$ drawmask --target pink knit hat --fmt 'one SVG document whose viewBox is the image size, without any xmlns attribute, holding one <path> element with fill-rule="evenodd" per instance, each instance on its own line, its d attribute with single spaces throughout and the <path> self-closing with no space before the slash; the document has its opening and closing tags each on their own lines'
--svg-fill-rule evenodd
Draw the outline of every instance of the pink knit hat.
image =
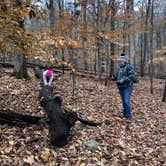
<svg viewBox="0 0 166 166">
<path fill-rule="evenodd" d="M 47 70 L 46 75 L 47 77 L 51 77 L 53 75 L 53 71 L 51 70 Z"/>
</svg>

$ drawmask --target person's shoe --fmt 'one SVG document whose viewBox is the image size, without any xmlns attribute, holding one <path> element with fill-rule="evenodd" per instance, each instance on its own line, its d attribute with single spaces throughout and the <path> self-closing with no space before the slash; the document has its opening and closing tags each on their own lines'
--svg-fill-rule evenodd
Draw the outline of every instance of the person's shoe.
<svg viewBox="0 0 166 166">
<path fill-rule="evenodd" d="M 140 119 L 136 118 L 132 118 L 132 121 L 143 123 L 144 121 Z"/>
<path fill-rule="evenodd" d="M 133 122 L 132 121 L 132 118 L 126 118 L 126 122 L 129 123 Z"/>
</svg>

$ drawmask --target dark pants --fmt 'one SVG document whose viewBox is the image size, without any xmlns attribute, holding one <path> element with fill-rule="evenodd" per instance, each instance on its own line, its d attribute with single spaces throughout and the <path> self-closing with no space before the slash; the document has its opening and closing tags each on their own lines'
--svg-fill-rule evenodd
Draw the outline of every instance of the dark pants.
<svg viewBox="0 0 166 166">
<path fill-rule="evenodd" d="M 133 118 L 132 117 L 132 112 L 130 104 L 130 99 L 132 94 L 133 88 L 133 86 L 130 86 L 126 87 L 119 87 L 119 90 L 123 106 L 123 113 L 124 117 L 128 118 L 129 119 Z"/>
</svg>

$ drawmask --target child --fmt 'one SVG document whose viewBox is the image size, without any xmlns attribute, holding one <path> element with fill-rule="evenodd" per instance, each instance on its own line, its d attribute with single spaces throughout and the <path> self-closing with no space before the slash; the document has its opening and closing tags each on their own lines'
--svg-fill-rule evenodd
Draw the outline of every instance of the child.
<svg viewBox="0 0 166 166">
<path fill-rule="evenodd" d="M 47 70 L 43 72 L 43 80 L 45 87 L 47 85 L 51 86 L 53 79 L 53 71 L 51 70 Z"/>
</svg>

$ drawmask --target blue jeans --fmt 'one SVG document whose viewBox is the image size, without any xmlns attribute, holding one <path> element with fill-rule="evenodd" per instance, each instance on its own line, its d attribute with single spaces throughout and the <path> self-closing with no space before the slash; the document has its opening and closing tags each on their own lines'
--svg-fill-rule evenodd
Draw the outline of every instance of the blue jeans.
<svg viewBox="0 0 166 166">
<path fill-rule="evenodd" d="M 119 90 L 123 106 L 123 113 L 124 117 L 128 118 L 129 119 L 133 118 L 132 117 L 132 112 L 130 104 L 130 99 L 132 94 L 133 88 L 133 86 L 130 86 L 126 87 L 119 87 Z"/>
</svg>

